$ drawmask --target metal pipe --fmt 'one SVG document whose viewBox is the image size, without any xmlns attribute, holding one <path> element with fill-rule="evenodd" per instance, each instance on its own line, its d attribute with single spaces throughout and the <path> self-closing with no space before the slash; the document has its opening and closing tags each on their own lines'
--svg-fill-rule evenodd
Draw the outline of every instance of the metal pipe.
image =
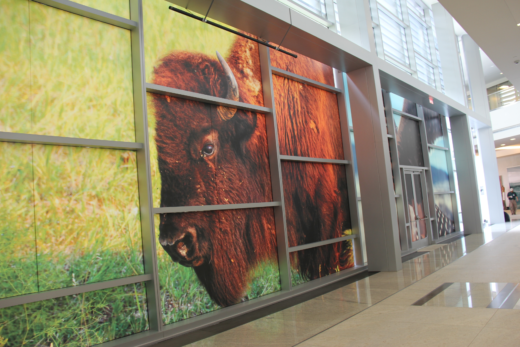
<svg viewBox="0 0 520 347">
<path fill-rule="evenodd" d="M 170 5 L 169 9 L 178 13 L 185 15 L 189 17 L 211 25 L 224 30 L 240 36 L 266 46 L 293 57 L 297 59 L 297 55 L 276 47 L 268 43 L 250 36 L 246 35 L 235 30 L 231 29 L 219 24 L 193 14 L 175 7 L 171 6 Z"/>
</svg>

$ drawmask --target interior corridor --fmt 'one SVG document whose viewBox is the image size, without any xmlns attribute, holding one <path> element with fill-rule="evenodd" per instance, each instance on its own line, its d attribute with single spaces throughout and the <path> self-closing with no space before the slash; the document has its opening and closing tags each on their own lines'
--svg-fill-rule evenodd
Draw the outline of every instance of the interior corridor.
<svg viewBox="0 0 520 347">
<path fill-rule="evenodd" d="M 403 263 L 403 270 L 396 273 L 386 272 L 377 273 L 312 299 L 188 345 L 194 347 L 227 346 L 399 346 L 407 345 L 444 346 L 518 346 L 520 342 L 520 306 L 516 304 L 520 299 L 520 268 L 520 221 L 490 226 L 484 234 L 475 234 L 444 244 L 439 244 L 420 249 L 421 255 Z M 171 341 L 164 341 L 160 346 L 171 346 Z"/>
</svg>

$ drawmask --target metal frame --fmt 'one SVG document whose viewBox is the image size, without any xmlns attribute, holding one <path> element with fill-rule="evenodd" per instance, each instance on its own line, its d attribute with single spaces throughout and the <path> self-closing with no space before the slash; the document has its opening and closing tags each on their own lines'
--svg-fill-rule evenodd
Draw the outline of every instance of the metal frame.
<svg viewBox="0 0 520 347">
<path fill-rule="evenodd" d="M 432 183 L 427 141 L 422 106 L 416 104 L 417 112 L 417 116 L 392 108 L 390 93 L 384 90 L 382 90 L 385 107 L 385 114 L 388 131 L 387 137 L 389 142 L 390 153 L 395 187 L 395 194 L 401 242 L 401 249 L 402 255 L 408 254 L 424 244 L 426 241 L 420 240 L 412 243 L 409 233 L 410 224 L 407 208 L 407 188 L 404 181 L 405 177 L 405 172 L 420 172 L 422 194 L 424 211 L 425 215 L 427 232 L 427 244 L 433 243 L 436 232 L 436 224 L 431 224 L 431 212 L 433 208 L 433 196 Z M 405 165 L 401 165 L 399 161 L 394 120 L 394 114 L 398 114 L 418 122 L 421 142 L 421 149 L 424 163 L 423 167 Z M 415 189 L 415 182 L 412 183 Z"/>
<path fill-rule="evenodd" d="M 348 123 L 348 94 L 346 74 L 335 70 L 337 86 L 331 86 L 270 66 L 269 48 L 259 45 L 265 107 L 220 98 L 147 83 L 145 76 L 142 0 L 130 0 L 130 20 L 66 0 L 31 0 L 71 13 L 129 30 L 131 34 L 135 132 L 137 142 L 123 142 L 0 132 L 0 141 L 8 142 L 130 150 L 136 152 L 144 262 L 144 275 L 124 278 L 8 298 L 0 300 L 0 308 L 18 305 L 141 282 L 145 284 L 150 330 L 101 344 L 102 347 L 115 346 L 145 346 L 189 332 L 313 290 L 368 270 L 363 260 L 365 256 L 362 249 L 363 236 L 360 232 L 359 225 L 360 218 L 357 206 L 359 198 L 356 194 L 352 147 L 350 134 L 353 130 Z M 273 195 L 273 202 L 221 205 L 153 208 L 146 92 L 155 93 L 212 104 L 242 109 L 265 115 Z M 281 291 L 247 302 L 228 307 L 167 326 L 162 325 L 159 281 L 157 265 L 154 214 L 181 213 L 267 207 L 274 209 L 281 283 Z M 288 248 L 281 168 L 282 161 L 296 161 L 345 165 L 353 234 L 337 238 L 294 247 Z M 345 160 L 297 157 L 280 155 L 273 88 L 273 74 L 337 94 Z M 296 251 L 320 246 L 345 240 L 353 240 L 355 256 L 355 267 L 292 288 L 289 254 Z"/>
</svg>

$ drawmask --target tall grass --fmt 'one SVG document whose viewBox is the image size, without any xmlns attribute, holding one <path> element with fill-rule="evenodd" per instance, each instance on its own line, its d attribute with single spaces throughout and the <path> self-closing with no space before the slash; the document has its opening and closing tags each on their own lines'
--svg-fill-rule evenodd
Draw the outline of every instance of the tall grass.
<svg viewBox="0 0 520 347">
<path fill-rule="evenodd" d="M 0 11 L 0 86 L 0 131 L 123 141 L 135 141 L 130 31 L 26 0 L 2 0 Z"/>
<path fill-rule="evenodd" d="M 193 317 L 219 309 L 220 307 L 212 301 L 205 289 L 201 284 L 192 268 L 188 268 L 173 262 L 169 256 L 160 245 L 157 238 L 156 244 L 158 245 L 157 254 L 161 298 L 161 304 L 163 316 L 163 324 L 169 324 Z M 249 274 L 250 278 L 249 288 L 245 294 L 250 300 L 281 290 L 278 264 L 275 262 L 267 262 L 260 265 Z M 155 224 L 156 226 L 156 235 L 159 235 L 158 224 L 159 226 L 159 216 L 156 216 Z"/>
<path fill-rule="evenodd" d="M 143 283 L 130 285 L 64 297 L 12 307 L 0 310 L 0 347 L 58 347 L 62 346 L 73 347 L 81 347 L 90 346 L 119 338 L 149 329 L 146 301 L 146 294 Z"/>
<path fill-rule="evenodd" d="M 0 143 L 0 294 L 0 298 L 130 276 L 143 273 L 141 233 L 135 153 L 129 151 Z M 119 28 L 26 0 L 0 0 L 0 131 L 123 141 L 135 141 L 130 31 Z M 144 291 L 124 287 L 15 307 L 0 309 L 0 346 L 87 346 L 147 329 L 147 323 Z M 128 1 L 81 0 L 80 2 L 123 16 L 128 16 Z"/>
</svg>

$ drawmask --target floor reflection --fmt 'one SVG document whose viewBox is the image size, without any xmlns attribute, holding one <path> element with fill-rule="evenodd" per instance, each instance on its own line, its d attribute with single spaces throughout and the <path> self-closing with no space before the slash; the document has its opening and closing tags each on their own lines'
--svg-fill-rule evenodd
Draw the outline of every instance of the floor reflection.
<svg viewBox="0 0 520 347">
<path fill-rule="evenodd" d="M 191 344 L 188 346 L 294 346 L 326 330 L 376 304 L 392 296 L 393 301 L 387 304 L 399 303 L 401 299 L 395 294 L 412 285 L 426 287 L 426 283 L 416 283 L 426 277 L 443 268 L 483 245 L 502 235 L 513 228 L 520 226 L 520 221 L 486 227 L 484 234 L 473 234 L 446 244 L 431 245 L 420 250 L 428 253 L 403 263 L 403 270 L 396 272 L 381 272 L 330 292 L 313 299 Z M 424 306 L 477 307 L 486 307 L 492 303 L 506 287 L 508 283 L 454 283 L 427 302 Z M 520 285 L 513 289 L 518 293 L 518 300 L 514 302 L 514 308 L 520 308 Z M 414 301 L 431 291 L 431 286 L 419 293 Z"/>
</svg>

